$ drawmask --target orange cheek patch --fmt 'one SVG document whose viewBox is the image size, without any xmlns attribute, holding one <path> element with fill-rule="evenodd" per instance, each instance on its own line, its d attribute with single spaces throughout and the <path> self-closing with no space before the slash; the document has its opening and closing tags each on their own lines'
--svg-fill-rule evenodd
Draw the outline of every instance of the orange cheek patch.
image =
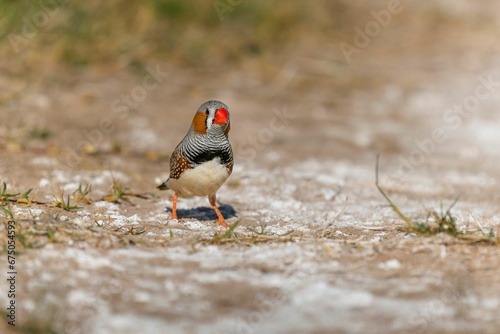
<svg viewBox="0 0 500 334">
<path fill-rule="evenodd" d="M 203 113 L 198 112 L 195 116 L 192 123 L 192 126 L 195 132 L 199 134 L 206 134 L 207 131 L 206 126 L 205 119 L 206 121 L 206 115 Z"/>
</svg>

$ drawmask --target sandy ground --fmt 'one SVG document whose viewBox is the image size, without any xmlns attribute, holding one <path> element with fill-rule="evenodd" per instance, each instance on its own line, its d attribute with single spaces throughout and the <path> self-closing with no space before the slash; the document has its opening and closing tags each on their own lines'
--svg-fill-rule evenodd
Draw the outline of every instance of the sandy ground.
<svg viewBox="0 0 500 334">
<path fill-rule="evenodd" d="M 35 200 L 46 204 L 10 203 L 24 246 L 17 240 L 17 327 L 20 332 L 103 333 L 495 333 L 500 327 L 500 248 L 488 242 L 473 242 L 442 234 L 424 236 L 409 232 L 375 187 L 375 156 L 380 153 L 380 183 L 409 218 L 430 223 L 429 210 L 447 208 L 459 197 L 452 211 L 460 231 L 481 237 L 480 227 L 500 236 L 498 166 L 500 79 L 496 23 L 485 10 L 455 5 L 450 12 L 464 20 L 423 38 L 419 19 L 404 11 L 405 18 L 390 25 L 347 64 L 335 40 L 324 44 L 321 50 L 300 46 L 287 58 L 270 65 L 268 71 L 214 69 L 202 72 L 176 68 L 166 63 L 151 63 L 141 76 L 96 69 L 18 78 L 4 69 L 0 82 L 4 95 L 1 114 L 0 176 L 14 193 L 34 188 Z M 218 226 L 206 198 L 184 199 L 179 202 L 180 221 L 170 220 L 171 194 L 154 190 L 168 175 L 168 155 L 186 132 L 196 107 L 211 97 L 222 100 L 231 107 L 232 129 L 230 136 L 236 155 L 234 174 L 217 195 L 229 224 L 239 223 L 231 237 L 224 238 L 225 229 Z M 67 211 L 50 205 L 59 194 L 71 195 L 81 183 L 93 185 L 87 203 L 70 201 L 80 209 Z M 116 203 L 101 200 L 110 194 L 114 179 L 127 188 L 130 194 Z M 154 71 L 158 86 L 146 91 L 139 87 Z M 33 137 L 33 129 L 49 129 L 49 139 Z M 5 224 L 1 226 L 3 243 L 7 241 Z M 0 293 L 1 305 L 7 305 L 7 295 Z M 12 331 L 3 320 L 0 329 Z M 350 44 L 354 33 L 343 40 Z"/>
</svg>

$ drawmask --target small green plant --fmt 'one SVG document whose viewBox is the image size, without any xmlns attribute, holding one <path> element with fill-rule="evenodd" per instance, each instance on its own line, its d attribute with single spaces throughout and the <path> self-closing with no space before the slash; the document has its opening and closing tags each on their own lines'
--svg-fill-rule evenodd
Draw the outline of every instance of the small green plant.
<svg viewBox="0 0 500 334">
<path fill-rule="evenodd" d="M 113 182 L 112 191 L 112 195 L 118 200 L 123 199 L 127 194 L 128 189 L 119 182 L 114 180 Z"/>
<path fill-rule="evenodd" d="M 87 183 L 83 186 L 80 182 L 78 189 L 73 192 L 73 198 L 76 203 L 91 204 L 92 200 L 90 199 L 91 185 Z"/>
<path fill-rule="evenodd" d="M 104 200 L 108 202 L 118 202 L 122 200 L 129 202 L 127 198 L 125 198 L 128 194 L 128 188 L 127 188 L 118 180 L 114 178 L 113 179 L 113 183 L 111 188 L 111 192 L 110 194 L 103 197 L 103 201 Z"/>
<path fill-rule="evenodd" d="M 238 220 L 233 224 L 228 228 L 228 229 L 221 237 L 221 239 L 224 239 L 232 237 L 236 228 L 239 224 L 239 220 Z"/>
<path fill-rule="evenodd" d="M 486 231 L 479 221 L 477 221 L 473 215 L 469 212 L 469 213 L 471 217 L 478 226 L 480 229 L 483 235 L 490 239 L 497 239 L 494 231 L 492 227 L 489 231 Z"/>
<path fill-rule="evenodd" d="M 5 201 L 20 195 L 19 193 L 11 193 L 7 192 L 7 184 L 4 182 L 2 182 L 2 189 L 0 195 L 0 201 Z"/>
<path fill-rule="evenodd" d="M 32 192 L 33 188 L 30 188 L 30 189 L 26 191 L 26 192 L 21 195 L 22 198 L 27 199 L 29 198 L 29 194 Z"/>
<path fill-rule="evenodd" d="M 49 240 L 51 241 L 55 241 L 55 236 L 56 230 L 51 228 L 49 225 L 47 228 L 47 235 Z"/>
<path fill-rule="evenodd" d="M 64 191 L 62 191 L 60 195 L 57 197 L 55 196 L 53 201 L 50 206 L 62 208 L 64 210 L 68 211 L 77 210 L 81 208 L 81 207 L 73 205 L 71 205 L 70 201 L 70 197 L 68 194 L 65 201 L 64 195 Z"/>
<path fill-rule="evenodd" d="M 16 234 L 16 236 L 18 240 L 24 248 L 31 249 L 36 247 L 35 243 L 33 242 L 28 242 L 26 237 L 31 235 L 33 234 L 32 232 L 28 232 L 24 233 L 20 231 L 19 230 Z"/>
<path fill-rule="evenodd" d="M 36 198 L 36 194 L 31 198 L 30 199 L 30 195 L 33 190 L 33 188 L 31 188 L 26 191 L 22 194 L 18 193 L 12 193 L 7 191 L 7 184 L 4 182 L 2 182 L 1 190 L 0 195 L 0 202 L 10 202 L 30 205 L 34 203 L 36 204 L 40 204 L 45 205 L 46 203 L 33 200 L 35 196 Z"/>
<path fill-rule="evenodd" d="M 140 235 L 145 233 L 147 231 L 141 228 L 133 227 L 130 230 L 130 234 L 135 236 L 136 235 Z"/>
<path fill-rule="evenodd" d="M 451 213 L 451 211 L 458 201 L 458 197 L 445 212 L 441 203 L 441 208 L 440 213 L 433 210 L 429 213 L 426 222 L 411 222 L 409 218 L 404 215 L 379 185 L 379 158 L 377 155 L 376 168 L 376 180 L 375 184 L 377 188 L 393 210 L 407 225 L 410 231 L 415 233 L 427 235 L 434 235 L 440 233 L 445 233 L 459 239 L 471 242 L 486 242 L 490 244 L 500 245 L 500 238 L 496 237 L 492 228 L 489 232 L 486 232 L 479 222 L 478 222 L 472 217 L 482 231 L 482 235 L 461 232 L 457 227 L 455 218 Z"/>
<path fill-rule="evenodd" d="M 16 202 L 18 203 L 22 203 L 26 204 L 31 205 L 32 201 L 32 200 L 29 196 L 33 189 L 32 187 L 22 194 L 20 198 L 17 198 Z"/>
<path fill-rule="evenodd" d="M 30 137 L 36 139 L 47 140 L 50 136 L 51 135 L 49 130 L 45 129 L 41 129 L 37 127 L 35 127 L 30 133 Z"/>
<path fill-rule="evenodd" d="M 12 208 L 11 208 L 10 204 L 7 206 L 1 206 L 1 208 L 11 220 L 14 220 L 14 216 L 12 212 Z"/>
<path fill-rule="evenodd" d="M 492 227 L 487 235 L 489 238 L 496 238 L 496 236 L 493 230 L 493 229 Z"/>
<path fill-rule="evenodd" d="M 377 156 L 376 167 L 376 180 L 375 184 L 378 190 L 386 200 L 395 213 L 406 223 L 410 231 L 423 234 L 435 234 L 443 232 L 456 237 L 462 234 L 458 229 L 456 225 L 456 218 L 452 216 L 451 212 L 452 208 L 456 205 L 458 198 L 454 201 L 450 207 L 444 212 L 441 204 L 441 213 L 438 213 L 434 210 L 431 211 L 426 222 L 413 222 L 401 212 L 397 205 L 391 200 L 379 184 L 379 156 Z M 429 224 L 429 218 L 433 218 L 435 224 Z"/>
<path fill-rule="evenodd" d="M 237 220 L 236 222 L 229 226 L 229 228 L 223 233 L 222 234 L 218 232 L 214 235 L 212 239 L 209 240 L 210 243 L 215 244 L 220 244 L 224 242 L 228 242 L 233 240 L 237 240 L 237 236 L 234 232 L 240 222 Z"/>
<path fill-rule="evenodd" d="M 152 196 L 146 194 L 142 194 L 130 192 L 128 188 L 123 185 L 119 180 L 113 178 L 113 182 L 110 193 L 101 199 L 108 202 L 120 203 L 120 201 L 124 201 L 132 205 L 133 205 L 127 197 L 135 197 L 143 199 L 148 199 Z"/>
<path fill-rule="evenodd" d="M 441 207 L 441 213 L 438 214 L 435 210 L 432 210 L 428 219 L 432 217 L 433 219 L 433 224 L 427 223 L 419 223 L 421 222 L 414 223 L 414 227 L 416 231 L 423 233 L 429 234 L 446 233 L 456 237 L 462 234 L 458 229 L 456 225 L 456 218 L 451 215 L 451 209 L 454 207 L 458 200 L 458 197 L 451 205 L 446 212 L 443 213 L 442 204 Z"/>
<path fill-rule="evenodd" d="M 266 232 L 267 224 L 263 223 L 259 223 L 259 226 L 260 230 L 259 230 L 252 228 L 248 228 L 248 230 L 258 235 L 267 235 L 268 233 Z"/>
</svg>

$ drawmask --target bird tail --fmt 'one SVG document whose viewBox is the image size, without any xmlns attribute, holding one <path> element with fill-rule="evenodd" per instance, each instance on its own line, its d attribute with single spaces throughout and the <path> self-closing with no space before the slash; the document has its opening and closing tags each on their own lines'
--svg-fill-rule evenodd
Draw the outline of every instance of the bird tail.
<svg viewBox="0 0 500 334">
<path fill-rule="evenodd" d="M 162 190 L 167 190 L 169 189 L 168 184 L 168 180 L 167 180 L 161 184 L 158 187 L 157 185 L 157 189 Z"/>
</svg>

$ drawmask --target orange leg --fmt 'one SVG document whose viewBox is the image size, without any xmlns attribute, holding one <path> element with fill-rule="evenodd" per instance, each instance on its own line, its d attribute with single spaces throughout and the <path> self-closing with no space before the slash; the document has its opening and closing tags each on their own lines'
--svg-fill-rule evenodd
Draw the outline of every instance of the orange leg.
<svg viewBox="0 0 500 334">
<path fill-rule="evenodd" d="M 177 219 L 177 211 L 176 213 L 177 202 L 178 196 L 174 193 L 173 197 L 172 198 L 172 219 Z"/>
<path fill-rule="evenodd" d="M 209 196 L 209 201 L 211 205 L 215 211 L 217 215 L 219 224 L 224 227 L 229 227 L 227 223 L 225 222 L 224 218 L 217 207 L 216 202 L 216 194 L 213 194 Z"/>
</svg>

